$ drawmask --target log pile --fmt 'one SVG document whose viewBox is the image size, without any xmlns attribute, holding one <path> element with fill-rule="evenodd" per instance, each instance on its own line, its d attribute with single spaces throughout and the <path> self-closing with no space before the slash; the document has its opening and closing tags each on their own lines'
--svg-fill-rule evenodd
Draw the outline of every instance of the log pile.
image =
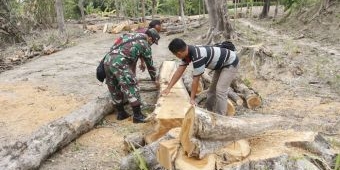
<svg viewBox="0 0 340 170">
<path fill-rule="evenodd" d="M 101 32 L 105 32 L 113 34 L 118 34 L 124 32 L 122 31 L 134 32 L 139 29 L 142 28 L 147 28 L 149 23 L 152 19 L 151 18 L 147 18 L 146 17 L 147 21 L 143 22 L 138 18 L 131 18 L 125 19 L 121 21 L 118 23 L 112 23 L 106 18 L 108 17 L 102 17 L 102 19 L 98 16 L 95 17 L 97 18 L 92 18 L 92 20 L 88 20 L 87 23 L 86 30 L 92 32 L 99 32 L 100 30 L 104 30 Z M 165 32 L 165 35 L 177 34 L 178 33 L 183 33 L 185 29 L 190 30 L 201 27 L 203 24 L 207 23 L 207 22 L 206 18 L 202 16 L 197 15 L 195 16 L 188 16 L 185 18 L 186 24 L 186 29 L 184 26 L 180 18 L 178 17 L 161 17 L 157 19 L 160 20 L 162 24 L 162 32 Z M 94 23 L 97 21 L 99 23 Z"/>
<path fill-rule="evenodd" d="M 251 169 L 254 167 L 266 167 L 263 165 L 268 165 L 274 169 L 276 164 L 287 164 L 288 169 L 304 168 L 305 166 L 315 169 L 321 167 L 328 169 L 334 161 L 335 153 L 327 142 L 320 134 L 312 132 L 299 132 L 289 129 L 299 123 L 279 116 L 256 114 L 232 117 L 219 115 L 197 107 L 184 105 L 185 107 L 180 105 L 184 103 L 188 103 L 188 101 L 181 101 L 181 104 L 176 101 L 182 98 L 188 100 L 188 94 L 181 80 L 174 88 L 169 98 L 160 96 L 155 110 L 157 123 L 154 133 L 145 136 L 146 145 L 122 159 L 120 170 L 137 170 L 140 162 L 136 161 L 133 156 L 137 152 L 143 157 L 145 162 L 149 169 L 165 168 L 171 170 L 184 170 L 188 169 L 197 170 L 234 169 Z M 170 62 L 165 62 L 162 66 L 160 75 L 163 86 L 161 90 L 165 88 L 175 69 L 174 63 Z M 298 161 L 290 158 L 298 155 L 304 155 L 302 160 Z M 172 110 L 168 106 L 174 103 L 176 104 L 176 111 Z M 174 119 L 173 114 L 182 117 Z M 276 160 L 283 162 L 271 163 Z M 316 161 L 318 165 L 312 164 Z M 180 113 L 187 110 L 184 114 Z M 305 156 L 310 154 L 314 156 Z"/>
</svg>

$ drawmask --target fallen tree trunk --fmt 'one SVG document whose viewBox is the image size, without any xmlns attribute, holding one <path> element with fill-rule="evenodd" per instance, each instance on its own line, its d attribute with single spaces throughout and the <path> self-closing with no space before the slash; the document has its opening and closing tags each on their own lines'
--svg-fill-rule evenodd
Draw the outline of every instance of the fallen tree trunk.
<svg viewBox="0 0 340 170">
<path fill-rule="evenodd" d="M 174 139 L 179 137 L 180 129 L 181 128 L 174 128 L 169 131 L 163 136 L 156 141 L 137 150 L 125 157 L 121 160 L 120 170 L 139 170 L 139 160 L 136 159 L 134 154 L 139 154 L 143 159 L 147 165 L 148 169 L 155 169 L 160 166 L 160 165 L 157 160 L 156 153 L 159 147 L 160 142 L 167 140 Z"/>
<path fill-rule="evenodd" d="M 32 134 L 27 140 L 19 141 L 13 144 L 4 147 L 0 149 L 0 169 L 35 169 L 39 167 L 41 162 L 57 150 L 65 146 L 82 134 L 87 132 L 93 128 L 96 123 L 97 123 L 106 115 L 113 112 L 114 107 L 110 100 L 112 98 L 106 94 L 91 101 L 79 109 L 66 116 L 53 121 L 42 127 Z"/>
<path fill-rule="evenodd" d="M 216 150 L 227 145 L 229 143 L 236 140 L 252 137 L 267 130 L 277 128 L 287 127 L 287 121 L 281 117 L 277 116 L 263 115 L 255 115 L 240 117 L 231 117 L 223 116 L 209 112 L 200 108 L 196 107 L 192 107 L 187 113 L 182 125 L 182 130 L 180 136 L 180 140 L 183 147 L 183 150 L 187 153 L 189 157 L 196 157 L 201 159 L 207 154 L 212 153 Z"/>
</svg>

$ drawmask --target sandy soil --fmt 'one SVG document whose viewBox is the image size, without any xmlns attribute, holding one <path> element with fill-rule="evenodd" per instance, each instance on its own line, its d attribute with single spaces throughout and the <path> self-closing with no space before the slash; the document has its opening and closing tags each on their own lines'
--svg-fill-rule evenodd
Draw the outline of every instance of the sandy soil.
<svg viewBox="0 0 340 170">
<path fill-rule="evenodd" d="M 340 75 L 340 48 L 335 44 L 326 46 L 309 38 L 295 39 L 289 34 L 268 26 L 257 20 L 239 19 L 237 23 L 237 31 L 241 39 L 235 43 L 240 47 L 262 43 L 274 53 L 274 57 L 261 59 L 252 59 L 251 54 L 244 54 L 241 58 L 241 77 L 248 80 L 253 88 L 257 90 L 263 99 L 263 105 L 258 109 L 254 111 L 242 109 L 238 110 L 237 114 L 243 114 L 260 113 L 281 115 L 302 122 L 297 128 L 303 130 L 321 131 L 327 136 L 335 147 L 340 147 L 340 98 L 338 90 L 339 80 L 335 78 Z M 30 62 L 0 74 L 0 139 L 1 145 L 26 137 L 42 125 L 69 113 L 107 90 L 105 86 L 98 83 L 95 77 L 95 69 L 101 57 L 109 48 L 115 35 L 97 33 L 75 46 L 51 55 L 37 58 Z M 120 158 L 125 155 L 122 142 L 125 135 L 137 132 L 144 132 L 151 128 L 151 124 L 133 124 L 130 120 L 116 121 L 114 113 L 104 118 L 96 128 L 82 136 L 49 158 L 42 164 L 40 169 L 118 169 Z M 206 32 L 206 27 L 192 31 L 185 35 L 180 34 L 171 36 L 162 35 L 158 46 L 153 46 L 155 65 L 159 67 L 162 61 L 175 59 L 166 48 L 170 40 L 175 37 L 181 37 L 191 43 L 196 44 L 200 43 L 198 37 Z M 142 97 L 147 104 L 155 103 L 157 92 L 142 93 Z M 260 150 L 264 145 L 254 142 L 254 150 Z M 138 72 L 138 78 L 147 78 L 149 74 Z M 256 61 L 258 70 L 254 69 L 250 63 Z M 303 70 L 303 74 L 294 74 L 296 70 Z M 287 132 L 285 137 L 289 138 L 291 132 Z M 267 140 L 276 140 L 275 136 Z M 290 136 L 295 139 L 295 134 Z M 269 143 L 274 141 L 265 141 Z"/>
</svg>

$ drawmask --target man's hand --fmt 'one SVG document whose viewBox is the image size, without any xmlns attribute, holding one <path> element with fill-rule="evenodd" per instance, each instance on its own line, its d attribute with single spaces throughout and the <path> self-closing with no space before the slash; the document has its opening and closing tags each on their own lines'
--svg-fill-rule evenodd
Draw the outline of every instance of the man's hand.
<svg viewBox="0 0 340 170">
<path fill-rule="evenodd" d="M 142 63 L 139 65 L 139 69 L 143 72 L 145 71 L 146 67 L 144 63 Z"/>
<path fill-rule="evenodd" d="M 196 106 L 197 105 L 195 101 L 195 99 L 190 99 L 190 104 Z"/>
<path fill-rule="evenodd" d="M 165 96 L 169 94 L 170 93 L 170 89 L 167 88 L 161 92 L 161 96 Z"/>
</svg>

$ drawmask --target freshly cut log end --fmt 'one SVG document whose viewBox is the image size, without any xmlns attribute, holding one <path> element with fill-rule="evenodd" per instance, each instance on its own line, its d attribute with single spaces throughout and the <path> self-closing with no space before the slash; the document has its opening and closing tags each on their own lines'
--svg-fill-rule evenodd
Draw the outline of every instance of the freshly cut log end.
<svg viewBox="0 0 340 170">
<path fill-rule="evenodd" d="M 227 111 L 226 111 L 228 116 L 234 116 L 236 112 L 235 109 L 235 108 L 232 102 L 228 99 L 227 102 Z"/>
<path fill-rule="evenodd" d="M 247 106 L 249 109 L 254 109 L 260 106 L 262 102 L 259 96 L 255 95 L 250 95 L 252 96 L 248 96 L 246 100 Z"/>
<path fill-rule="evenodd" d="M 251 151 L 249 143 L 247 140 L 240 140 L 233 142 L 229 143 L 226 147 L 221 150 L 221 152 L 224 152 L 223 157 L 225 162 L 226 160 L 229 164 L 230 163 L 243 160 L 244 159 L 249 156 Z"/>
<path fill-rule="evenodd" d="M 182 129 L 180 135 L 180 140 L 181 144 L 184 149 L 183 150 L 187 155 L 191 153 L 195 149 L 195 145 L 191 142 L 191 137 L 192 137 L 194 133 L 193 131 L 194 127 L 195 115 L 195 110 L 193 106 L 192 105 L 186 114 L 184 121 L 183 119 Z M 191 155 L 188 156 L 191 157 Z"/>
<path fill-rule="evenodd" d="M 171 129 L 177 127 L 181 127 L 183 119 L 184 118 L 179 118 L 177 119 L 159 119 L 157 120 L 157 124 L 155 128 L 155 131 L 145 136 L 145 138 L 144 138 L 146 143 L 149 144 L 155 141 L 160 138 L 165 134 Z"/>
<path fill-rule="evenodd" d="M 175 164 L 176 170 L 215 170 L 216 159 L 215 158 L 214 154 L 210 154 L 205 157 L 206 158 L 201 159 L 197 159 L 192 157 L 188 157 L 183 151 L 180 151 L 175 161 Z"/>
<path fill-rule="evenodd" d="M 174 161 L 180 146 L 180 143 L 178 138 L 176 139 L 172 139 L 160 142 L 159 147 L 157 153 L 157 160 L 159 163 L 161 165 L 168 170 L 173 170 L 173 163 Z"/>
</svg>

